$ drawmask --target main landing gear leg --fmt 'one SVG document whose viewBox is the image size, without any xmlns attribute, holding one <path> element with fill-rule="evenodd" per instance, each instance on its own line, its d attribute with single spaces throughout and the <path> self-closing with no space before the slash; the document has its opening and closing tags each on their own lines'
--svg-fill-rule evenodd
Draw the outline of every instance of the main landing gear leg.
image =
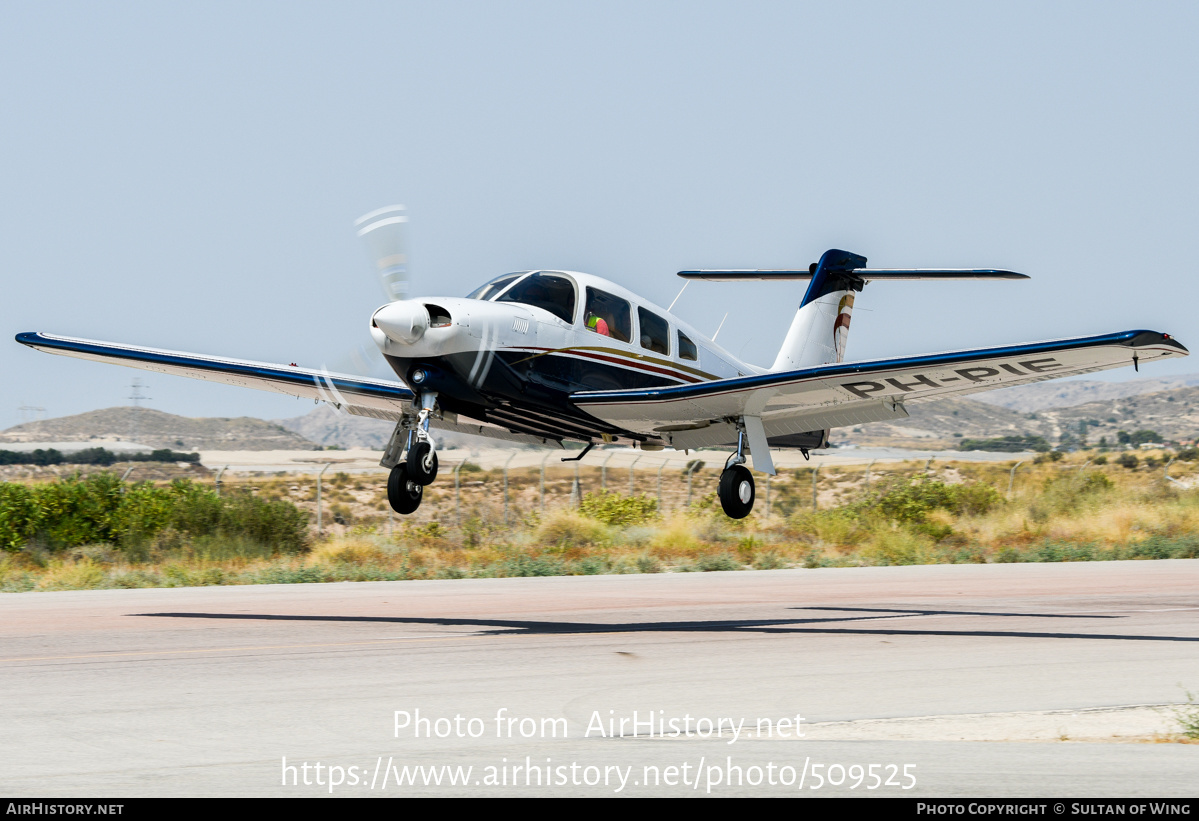
<svg viewBox="0 0 1199 821">
<path fill-rule="evenodd" d="M 754 482 L 750 471 L 743 466 L 746 460 L 744 454 L 745 430 L 739 425 L 737 451 L 730 455 L 719 481 L 718 494 L 723 510 L 732 519 L 742 519 L 751 512 L 755 498 Z"/>
<path fill-rule="evenodd" d="M 421 395 L 421 410 L 417 418 L 407 414 L 397 423 L 380 464 L 390 469 L 387 485 L 388 501 L 394 511 L 405 515 L 416 512 L 423 498 L 423 488 L 436 478 L 438 463 L 433 440 L 428 431 L 429 419 L 436 402 L 436 393 L 428 392 Z"/>
</svg>

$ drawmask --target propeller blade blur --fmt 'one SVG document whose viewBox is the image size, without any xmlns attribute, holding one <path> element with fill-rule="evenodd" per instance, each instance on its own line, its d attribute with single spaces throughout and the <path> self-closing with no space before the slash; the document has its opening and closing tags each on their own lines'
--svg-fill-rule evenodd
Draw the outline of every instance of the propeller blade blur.
<svg viewBox="0 0 1199 821">
<path fill-rule="evenodd" d="M 408 217 L 404 205 L 392 205 L 373 211 L 359 218 L 355 223 L 358 235 L 366 242 L 384 291 L 389 301 L 406 300 L 409 292 L 409 278 L 407 248 L 407 235 Z"/>
</svg>

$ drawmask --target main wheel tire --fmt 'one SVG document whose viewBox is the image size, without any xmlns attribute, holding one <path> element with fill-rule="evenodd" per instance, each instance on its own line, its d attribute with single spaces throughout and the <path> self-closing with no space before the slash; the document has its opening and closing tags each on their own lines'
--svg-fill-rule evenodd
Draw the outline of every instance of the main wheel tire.
<svg viewBox="0 0 1199 821">
<path fill-rule="evenodd" d="M 398 513 L 405 515 L 415 512 L 420 505 L 423 497 L 423 486 L 409 479 L 406 465 L 401 464 L 392 468 L 387 485 L 388 500 L 392 508 Z"/>
<path fill-rule="evenodd" d="M 406 464 L 409 478 L 421 485 L 431 484 L 436 478 L 438 470 L 438 459 L 430 443 L 418 441 L 409 449 Z"/>
<path fill-rule="evenodd" d="M 718 492 L 723 510 L 730 518 L 741 519 L 747 516 L 753 508 L 755 497 L 754 482 L 750 471 L 740 464 L 722 471 Z"/>
</svg>

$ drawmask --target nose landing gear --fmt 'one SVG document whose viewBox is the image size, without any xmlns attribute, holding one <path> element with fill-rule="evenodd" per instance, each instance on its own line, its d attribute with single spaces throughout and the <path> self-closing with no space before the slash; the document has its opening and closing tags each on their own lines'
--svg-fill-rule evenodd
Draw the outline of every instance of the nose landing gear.
<svg viewBox="0 0 1199 821">
<path fill-rule="evenodd" d="M 407 414 L 396 426 L 380 464 L 390 468 L 387 490 L 389 504 L 398 513 L 407 515 L 416 511 L 423 499 L 423 488 L 435 480 L 438 470 L 438 461 L 434 442 L 428 431 L 430 419 L 436 400 L 436 393 L 426 392 L 421 395 L 421 410 L 416 418 Z"/>
<path fill-rule="evenodd" d="M 405 515 L 415 512 L 421 503 L 423 496 L 423 485 L 414 481 L 409 478 L 406 464 L 400 464 L 393 467 L 388 478 L 387 487 L 388 500 L 392 508 L 398 513 Z"/>
<path fill-rule="evenodd" d="M 436 479 L 438 468 L 438 459 L 431 441 L 418 441 L 409 448 L 406 460 L 407 475 L 414 481 L 421 485 L 431 484 Z"/>
</svg>

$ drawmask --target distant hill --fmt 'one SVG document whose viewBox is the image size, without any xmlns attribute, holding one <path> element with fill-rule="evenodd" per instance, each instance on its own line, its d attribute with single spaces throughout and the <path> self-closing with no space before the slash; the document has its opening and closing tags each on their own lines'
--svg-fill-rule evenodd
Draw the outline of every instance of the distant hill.
<svg viewBox="0 0 1199 821">
<path fill-rule="evenodd" d="M 955 448 L 962 438 L 981 439 L 1005 436 L 1021 436 L 1039 433 L 1039 426 L 1024 413 L 970 399 L 950 398 L 928 402 L 913 403 L 908 408 L 910 415 L 907 419 L 834 429 L 830 437 L 833 442 L 843 445 L 906 447 L 917 448 Z"/>
<path fill-rule="evenodd" d="M 273 420 L 273 423 L 306 439 L 324 446 L 338 446 L 344 448 L 363 448 L 383 450 L 395 426 L 394 422 L 361 417 L 338 411 L 326 403 L 322 403 L 307 414 L 292 418 Z"/>
<path fill-rule="evenodd" d="M 1107 382 L 1092 380 L 1064 381 L 1051 381 L 981 393 L 971 397 L 976 401 L 1027 413 L 1052 408 L 1067 408 L 1094 402 L 1115 400 L 1137 395 L 1160 392 L 1188 386 L 1199 386 L 1199 373 L 1172 377 L 1150 378 L 1137 378 L 1122 382 Z"/>
<path fill-rule="evenodd" d="M 954 448 L 963 439 L 984 439 L 1005 436 L 1041 436 L 1056 446 L 1065 432 L 1078 437 L 1085 431 L 1086 441 L 1094 445 L 1103 436 L 1114 445 L 1118 431 L 1153 430 L 1170 440 L 1190 440 L 1199 436 L 1199 376 L 1120 383 L 1078 382 L 1057 385 L 1041 384 L 998 391 L 1005 403 L 1031 408 L 1025 411 L 975 398 L 953 398 L 911 405 L 909 419 L 833 429 L 832 440 L 835 444 L 927 448 Z M 73 416 L 27 423 L 0 432 L 0 450 L 5 443 L 110 440 L 132 441 L 155 448 L 189 451 L 212 450 L 313 450 L 330 446 L 383 450 L 394 425 L 390 422 L 354 416 L 323 404 L 301 417 L 270 421 L 251 418 L 187 418 L 149 409 L 111 408 Z M 499 446 L 493 439 L 436 431 L 436 437 L 443 445 L 476 448 Z M 1146 393 L 1130 389 L 1189 380 L 1198 384 Z M 1054 395 L 1065 404 L 1045 408 L 1038 403 Z M 1077 399 L 1097 395 L 1102 397 L 1081 403 Z M 1046 393 L 1048 388 L 1065 394 Z"/>
<path fill-rule="evenodd" d="M 949 399 L 913 404 L 909 407 L 910 417 L 896 422 L 881 422 L 849 428 L 833 429 L 832 440 L 840 444 L 930 448 L 939 446 L 953 448 L 962 439 L 982 439 L 1006 436 L 1041 436 L 1056 446 L 1066 432 L 1095 445 L 1103 436 L 1114 446 L 1118 431 L 1152 430 L 1169 440 L 1190 440 L 1199 436 L 1199 387 L 1180 387 L 1170 390 L 1105 399 L 1064 407 L 1041 408 L 1035 411 L 1022 412 L 983 402 L 979 399 Z"/>
<path fill-rule="evenodd" d="M 834 429 L 831 438 L 838 445 L 883 446 L 921 448 L 955 448 L 962 439 L 984 439 L 1007 436 L 1041 436 L 1056 446 L 1065 432 L 1079 436 L 1079 422 L 1086 422 L 1086 440 L 1094 444 L 1104 435 L 1114 445 L 1118 430 L 1153 429 L 1167 439 L 1191 439 L 1199 435 L 1199 387 L 1179 387 L 1154 393 L 1122 392 L 1116 389 L 1155 387 L 1165 380 L 1143 380 L 1126 383 L 1077 382 L 1056 387 L 1083 386 L 1068 390 L 1064 405 L 1046 408 L 1036 405 L 1037 393 L 1030 393 L 1033 410 L 1020 410 L 981 400 L 982 394 L 969 398 L 952 398 L 910 405 L 910 417 L 896 422 L 883 422 Z M 323 404 L 304 416 L 276 421 L 280 425 L 318 444 L 383 450 L 394 423 L 353 416 Z M 444 444 L 475 448 L 497 446 L 496 441 L 437 431 L 436 438 Z M 1078 398 L 1109 392 L 1118 395 L 1070 405 Z M 1007 390 L 1024 391 L 1052 387 L 1046 383 Z M 1199 376 L 1177 378 L 1199 382 Z"/>
<path fill-rule="evenodd" d="M 308 450 L 321 449 L 319 445 L 275 423 L 249 417 L 231 418 L 187 418 L 147 408 L 115 407 L 76 415 L 25 423 L 0 432 L 0 450 L 5 442 L 63 442 L 113 439 L 139 443 L 155 448 L 168 448 L 185 451 L 220 450 Z"/>
<path fill-rule="evenodd" d="M 1118 399 L 1092 402 L 1071 407 L 1045 409 L 1034 414 L 1046 437 L 1055 442 L 1062 431 L 1078 432 L 1080 422 L 1087 423 L 1087 441 L 1094 443 L 1104 436 L 1114 445 L 1117 431 L 1124 430 L 1130 433 L 1143 429 L 1153 430 L 1168 440 L 1190 440 L 1199 436 L 1199 387 L 1184 387 L 1171 390 L 1123 397 Z"/>
</svg>

